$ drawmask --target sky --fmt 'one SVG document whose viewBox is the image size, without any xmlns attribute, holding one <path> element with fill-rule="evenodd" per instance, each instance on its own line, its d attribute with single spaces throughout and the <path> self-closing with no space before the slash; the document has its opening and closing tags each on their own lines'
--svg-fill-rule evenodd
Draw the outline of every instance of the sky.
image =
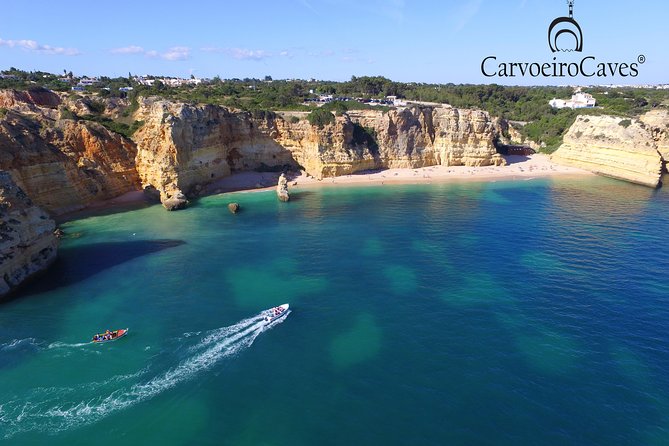
<svg viewBox="0 0 669 446">
<path fill-rule="evenodd" d="M 669 1 L 649 0 L 643 2 L 575 0 L 574 15 L 582 27 L 584 36 L 583 53 L 559 54 L 560 60 L 579 60 L 585 56 L 595 56 L 598 62 L 633 63 L 643 54 L 645 61 L 635 78 L 610 77 L 597 79 L 487 78 L 481 74 L 481 61 L 488 56 L 495 55 L 498 62 L 552 62 L 547 36 L 548 26 L 555 17 L 568 15 L 566 0 L 268 0 L 132 1 L 96 2 L 37 0 L 3 0 L 0 9 L 0 69 L 15 67 L 29 71 L 39 70 L 57 73 L 70 70 L 79 75 L 125 76 L 129 73 L 175 76 L 238 78 L 271 76 L 276 79 L 309 78 L 342 81 L 354 76 L 379 75 L 401 82 L 533 84 L 558 85 L 577 83 L 618 84 L 650 84 L 669 83 L 669 25 Z"/>
</svg>

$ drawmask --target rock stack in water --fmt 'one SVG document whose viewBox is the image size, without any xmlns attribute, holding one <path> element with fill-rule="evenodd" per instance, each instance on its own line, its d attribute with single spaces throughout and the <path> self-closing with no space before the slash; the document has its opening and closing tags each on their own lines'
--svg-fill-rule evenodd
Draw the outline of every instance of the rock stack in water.
<svg viewBox="0 0 669 446">
<path fill-rule="evenodd" d="M 40 208 L 34 205 L 26 195 L 23 190 L 16 185 L 8 172 L 0 171 L 0 299 L 27 279 L 45 269 L 55 260 L 57 253 L 57 239 L 54 234 L 55 222 Z"/>
<path fill-rule="evenodd" d="M 284 174 L 281 174 L 278 181 L 277 188 L 277 195 L 280 201 L 285 202 L 289 201 L 288 187 L 287 180 Z"/>
<path fill-rule="evenodd" d="M 229 211 L 233 214 L 235 214 L 239 211 L 240 207 L 240 206 L 238 203 L 234 202 L 233 203 L 229 203 L 228 206 Z"/>
</svg>

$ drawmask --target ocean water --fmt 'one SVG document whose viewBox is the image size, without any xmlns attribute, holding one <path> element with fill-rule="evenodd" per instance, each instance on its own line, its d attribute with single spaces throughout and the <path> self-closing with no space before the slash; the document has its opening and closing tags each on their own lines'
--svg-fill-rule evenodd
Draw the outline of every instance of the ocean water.
<svg viewBox="0 0 669 446">
<path fill-rule="evenodd" d="M 108 215 L 89 216 L 64 224 L 66 235 L 55 267 L 15 299 L 0 306 L 0 445 L 80 445 L 118 443 L 137 445 L 669 445 L 669 190 L 656 191 L 598 177 L 503 182 L 301 189 L 293 192 L 291 203 L 278 203 L 273 192 L 239 193 L 204 198 L 186 211 L 169 213 L 157 206 Z M 261 311 L 288 301 L 293 311 L 283 320 L 264 328 Z M 96 331 L 130 327 L 127 337 L 104 345 L 86 343 Z M 230 200 L 240 202 L 243 211 L 233 216 L 225 207 Z"/>
</svg>

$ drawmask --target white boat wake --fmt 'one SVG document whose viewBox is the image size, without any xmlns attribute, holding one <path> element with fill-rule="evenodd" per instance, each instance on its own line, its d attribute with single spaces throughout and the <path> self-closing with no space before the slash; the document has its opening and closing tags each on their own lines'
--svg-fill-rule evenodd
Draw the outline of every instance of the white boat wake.
<svg viewBox="0 0 669 446">
<path fill-rule="evenodd" d="M 96 422 L 109 415 L 149 399 L 193 377 L 199 373 L 210 368 L 224 357 L 232 356 L 250 347 L 258 336 L 263 332 L 285 320 L 285 315 L 269 323 L 265 320 L 266 311 L 244 320 L 234 325 L 205 332 L 203 337 L 198 343 L 187 350 L 190 355 L 176 366 L 143 382 L 130 385 L 123 383 L 137 378 L 147 373 L 147 368 L 136 373 L 112 377 L 100 383 L 90 383 L 76 388 L 37 388 L 27 397 L 0 403 L 0 437 L 9 438 L 23 432 L 32 431 L 41 431 L 53 433 Z M 94 391 L 111 382 L 119 384 L 118 389 L 107 395 L 74 402 L 65 400 L 67 396 L 82 390 Z"/>
</svg>

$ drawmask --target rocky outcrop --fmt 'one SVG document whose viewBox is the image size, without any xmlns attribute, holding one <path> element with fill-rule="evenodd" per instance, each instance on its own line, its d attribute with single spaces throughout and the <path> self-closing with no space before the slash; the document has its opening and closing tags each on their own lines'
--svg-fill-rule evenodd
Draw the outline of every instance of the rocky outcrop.
<svg viewBox="0 0 669 446">
<path fill-rule="evenodd" d="M 0 299 L 26 280 L 44 270 L 55 260 L 57 253 L 57 239 L 54 234 L 55 224 L 42 209 L 34 205 L 22 189 L 17 186 L 8 172 L 0 171 Z"/>
<path fill-rule="evenodd" d="M 39 107 L 54 109 L 58 107 L 61 103 L 61 99 L 59 95 L 50 90 L 42 88 L 35 88 L 26 91 L 8 90 L 0 90 L 0 108 L 4 108 L 17 110 L 20 109 L 34 111 L 38 111 Z"/>
<path fill-rule="evenodd" d="M 193 195 L 195 186 L 205 184 L 227 176 L 235 170 L 269 169 L 284 166 L 297 166 L 290 152 L 273 139 L 276 135 L 275 116 L 270 113 L 254 118 L 248 113 L 234 113 L 225 108 L 214 106 L 194 106 L 166 101 L 146 99 L 135 117 L 146 123 L 134 136 L 138 151 L 136 161 L 137 169 L 143 187 L 152 187 L 159 191 L 163 203 L 175 197 Z"/>
<path fill-rule="evenodd" d="M 132 141 L 108 130 L 99 124 L 90 121 L 52 120 L 43 114 L 18 112 L 12 109 L 0 122 L 0 169 L 10 171 L 21 188 L 26 191 L 34 202 L 55 215 L 84 208 L 92 202 L 108 199 L 139 188 L 139 178 L 135 169 L 136 146 Z"/>
<path fill-rule="evenodd" d="M 352 120 L 366 132 L 371 133 L 377 143 L 376 168 L 412 168 L 436 165 L 451 166 L 474 166 L 505 165 L 504 159 L 497 153 L 494 142 L 498 135 L 499 129 L 486 111 L 459 109 L 445 106 L 443 107 L 414 107 L 383 112 L 371 110 L 350 113 Z"/>
<path fill-rule="evenodd" d="M 282 173 L 279 178 L 276 190 L 277 196 L 280 201 L 284 202 L 288 202 L 290 197 L 289 197 L 287 180 L 284 174 Z"/>
<path fill-rule="evenodd" d="M 552 156 L 552 160 L 556 163 L 581 168 L 603 175 L 651 187 L 659 187 L 663 163 L 663 159 L 658 151 L 658 144 L 650 127 L 641 121 L 611 116 L 588 116 L 580 115 L 564 137 L 564 142 Z"/>
<path fill-rule="evenodd" d="M 229 211 L 233 214 L 235 214 L 239 212 L 240 206 L 238 203 L 234 202 L 233 203 L 229 203 L 228 206 Z"/>
<path fill-rule="evenodd" d="M 665 109 L 659 109 L 657 110 L 653 110 L 641 116 L 640 119 L 651 133 L 652 137 L 655 142 L 658 151 L 664 160 L 665 174 L 669 163 L 669 110 Z"/>
<path fill-rule="evenodd" d="M 470 166 L 503 165 L 505 161 L 496 151 L 494 143 L 499 129 L 487 113 L 473 110 L 460 110 L 448 107 L 416 107 L 385 112 L 371 110 L 335 116 L 334 122 L 322 127 L 313 126 L 305 119 L 286 119 L 272 112 L 253 113 L 237 112 L 211 105 L 197 106 L 149 98 L 143 101 L 135 117 L 146 124 L 133 136 L 137 144 L 137 168 L 143 187 L 154 188 L 159 191 L 163 204 L 178 195 L 193 196 L 195 186 L 213 182 L 236 171 L 293 169 L 302 168 L 310 175 L 319 178 L 344 175 L 375 168 L 418 167 L 437 165 L 465 165 Z"/>
<path fill-rule="evenodd" d="M 504 164 L 504 159 L 496 153 L 494 143 L 500 132 L 499 123 L 484 112 L 443 107 L 418 106 L 388 111 L 367 110 L 334 116 L 332 122 L 320 127 L 311 125 L 307 119 L 285 118 L 273 112 L 242 112 L 212 105 L 193 105 L 152 98 L 141 99 L 139 108 L 129 120 L 143 121 L 145 125 L 133 135 L 134 142 L 90 120 L 69 118 L 91 115 L 107 118 L 120 116 L 127 104 L 124 100 L 66 96 L 43 90 L 20 92 L 9 90 L 0 92 L 0 101 L 8 110 L 0 120 L 0 168 L 11 171 L 18 184 L 41 206 L 55 214 L 81 209 L 95 201 L 109 199 L 129 191 L 142 188 L 149 193 L 154 192 L 167 209 L 185 208 L 189 198 L 201 193 L 203 186 L 238 171 L 304 169 L 309 175 L 320 178 L 344 175 L 371 169 L 441 165 L 483 166 Z"/>
</svg>

